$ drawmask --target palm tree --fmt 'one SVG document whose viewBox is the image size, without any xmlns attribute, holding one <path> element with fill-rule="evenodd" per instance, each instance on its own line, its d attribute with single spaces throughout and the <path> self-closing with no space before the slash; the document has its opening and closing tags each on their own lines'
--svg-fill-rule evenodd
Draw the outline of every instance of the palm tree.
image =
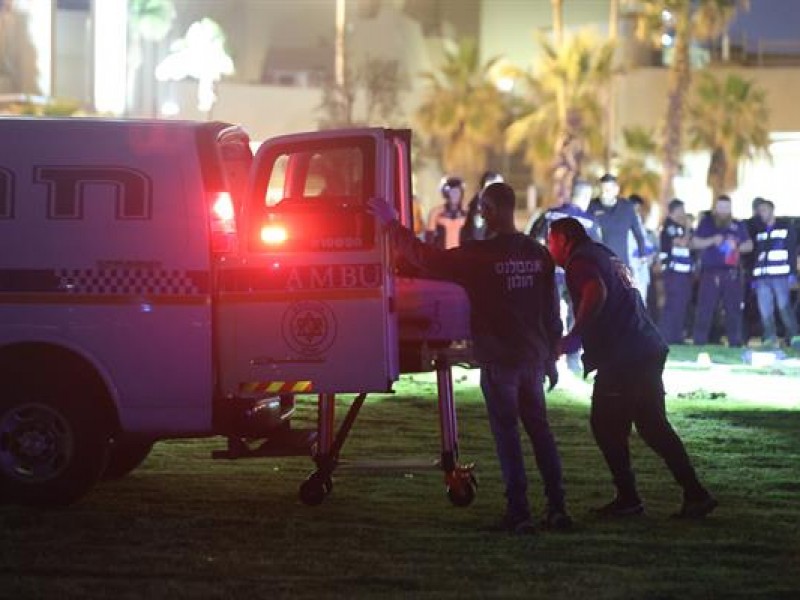
<svg viewBox="0 0 800 600">
<path fill-rule="evenodd" d="M 422 73 L 429 84 L 416 114 L 416 120 L 421 132 L 430 138 L 445 172 L 465 177 L 467 181 L 476 180 L 487 164 L 489 151 L 501 140 L 501 126 L 507 115 L 503 97 L 489 78 L 489 72 L 496 62 L 496 58 L 481 64 L 477 45 L 473 40 L 465 39 L 460 44 L 446 44 L 443 64 L 438 71 Z"/>
<path fill-rule="evenodd" d="M 129 110 L 134 107 L 137 87 L 136 83 L 139 71 L 144 61 L 145 45 L 152 45 L 165 39 L 176 17 L 176 11 L 173 0 L 129 0 L 130 40 L 128 47 L 128 79 L 127 86 Z"/>
<path fill-rule="evenodd" d="M 551 0 L 552 13 L 553 17 L 553 43 L 557 48 L 560 47 L 563 42 L 564 36 L 563 13 L 563 0 Z"/>
<path fill-rule="evenodd" d="M 156 69 L 156 78 L 161 81 L 173 80 L 177 81 L 190 77 L 197 80 L 197 109 L 206 113 L 209 119 L 216 99 L 216 83 L 225 75 L 234 74 L 234 64 L 225 47 L 226 43 L 225 33 L 217 22 L 207 17 L 190 25 L 184 37 L 172 42 L 169 55 L 160 62 Z"/>
<path fill-rule="evenodd" d="M 674 29 L 674 51 L 669 77 L 667 110 L 665 119 L 662 152 L 663 172 L 660 197 L 663 209 L 673 194 L 673 181 L 680 168 L 680 158 L 683 147 L 683 115 L 686 96 L 691 83 L 690 49 L 693 41 L 713 39 L 723 33 L 739 8 L 747 8 L 750 0 L 641 0 L 642 10 L 639 31 L 639 35 L 660 39 L 664 31 L 665 16 Z"/>
<path fill-rule="evenodd" d="M 625 144 L 625 152 L 618 165 L 617 170 L 618 178 L 622 183 L 624 195 L 637 194 L 650 201 L 657 201 L 660 190 L 661 173 L 653 169 L 647 164 L 657 155 L 658 145 L 654 138 L 654 130 L 641 127 L 632 127 L 623 129 L 623 137 Z"/>
<path fill-rule="evenodd" d="M 695 149 L 709 150 L 712 154 L 707 179 L 714 198 L 737 187 L 737 173 L 739 160 L 753 158 L 758 154 L 769 156 L 769 139 L 768 112 L 765 92 L 750 81 L 732 73 L 721 79 L 707 72 L 700 74 L 694 89 L 694 95 L 688 106 L 688 131 L 690 146 Z"/>
<path fill-rule="evenodd" d="M 402 109 L 402 96 L 408 89 L 404 78 L 401 73 L 398 61 L 378 58 L 368 58 L 355 69 L 347 60 L 341 85 L 331 78 L 323 86 L 321 104 L 317 107 L 321 114 L 318 124 L 319 129 L 328 129 L 359 126 L 373 126 L 396 127 L 407 126 L 405 115 Z"/>
<path fill-rule="evenodd" d="M 542 57 L 533 73 L 520 74 L 528 90 L 516 118 L 506 130 L 506 144 L 511 152 L 524 146 L 526 162 L 531 166 L 534 178 L 540 180 L 543 175 L 552 180 L 554 197 L 559 203 L 570 197 L 575 178 L 580 175 L 587 160 L 604 156 L 605 138 L 602 124 L 605 110 L 602 94 L 613 73 L 614 43 L 600 42 L 587 32 L 570 37 L 560 48 L 545 40 L 541 39 Z"/>
</svg>

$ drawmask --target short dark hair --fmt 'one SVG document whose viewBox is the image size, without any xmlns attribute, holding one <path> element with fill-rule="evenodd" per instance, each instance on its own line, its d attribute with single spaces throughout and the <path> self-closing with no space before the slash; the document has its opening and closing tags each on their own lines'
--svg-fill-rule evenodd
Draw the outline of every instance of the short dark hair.
<svg viewBox="0 0 800 600">
<path fill-rule="evenodd" d="M 568 239 L 574 241 L 580 241 L 590 238 L 582 224 L 577 220 L 571 217 L 565 217 L 552 222 L 550 229 L 551 233 L 559 234 L 564 236 Z"/>
<path fill-rule="evenodd" d="M 668 213 L 672 213 L 674 211 L 679 208 L 684 208 L 685 204 L 683 201 L 677 198 L 673 198 L 667 205 Z"/>
<path fill-rule="evenodd" d="M 628 199 L 631 203 L 636 204 L 640 206 L 644 206 L 644 200 L 640 195 L 636 194 L 630 194 L 628 198 Z"/>
<path fill-rule="evenodd" d="M 752 201 L 751 205 L 752 209 L 756 209 L 759 205 L 767 201 L 762 197 L 755 197 Z"/>
<path fill-rule="evenodd" d="M 495 182 L 486 187 L 481 194 L 481 198 L 491 200 L 498 209 L 513 211 L 516 206 L 516 198 L 513 188 L 509 185 L 503 182 Z"/>
<path fill-rule="evenodd" d="M 725 194 L 722 194 L 717 197 L 716 202 L 723 201 L 728 202 L 732 202 L 731 197 Z"/>
<path fill-rule="evenodd" d="M 615 182 L 617 182 L 617 178 L 612 174 L 610 173 L 605 173 L 599 180 L 600 183 Z"/>
<path fill-rule="evenodd" d="M 759 203 L 759 207 L 761 205 L 765 205 L 769 206 L 773 211 L 775 207 L 774 202 L 771 201 L 766 199 L 761 199 L 763 200 Z"/>
</svg>

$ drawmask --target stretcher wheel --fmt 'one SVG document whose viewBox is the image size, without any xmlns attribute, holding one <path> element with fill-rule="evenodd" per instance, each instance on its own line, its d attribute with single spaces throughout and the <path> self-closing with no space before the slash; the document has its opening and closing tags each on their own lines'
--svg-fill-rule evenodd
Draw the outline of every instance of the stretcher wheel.
<svg viewBox="0 0 800 600">
<path fill-rule="evenodd" d="M 309 506 L 316 506 L 322 503 L 327 495 L 333 490 L 333 484 L 330 476 L 324 476 L 317 473 L 312 473 L 301 485 L 299 489 L 299 497 L 302 503 Z"/>
<path fill-rule="evenodd" d="M 470 476 L 469 478 L 461 478 L 450 483 L 447 487 L 447 495 L 450 501 L 454 506 L 463 507 L 469 506 L 473 501 L 477 492 L 477 486 L 474 477 Z"/>
</svg>

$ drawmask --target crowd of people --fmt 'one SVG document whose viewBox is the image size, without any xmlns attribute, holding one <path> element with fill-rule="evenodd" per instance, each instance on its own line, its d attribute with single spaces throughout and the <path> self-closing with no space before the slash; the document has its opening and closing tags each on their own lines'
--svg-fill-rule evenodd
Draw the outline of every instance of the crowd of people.
<svg viewBox="0 0 800 600">
<path fill-rule="evenodd" d="M 527 234 L 542 242 L 546 240 L 552 223 L 567 216 L 578 220 L 592 239 L 610 248 L 628 268 L 633 283 L 668 344 L 683 344 L 690 340 L 696 345 L 727 343 L 731 348 L 744 346 L 760 336 L 762 347 L 773 350 L 786 346 L 800 348 L 798 333 L 798 302 L 792 296 L 797 285 L 798 235 L 796 227 L 788 219 L 776 217 L 774 202 L 763 198 L 753 200 L 751 217 L 742 221 L 733 218 L 731 198 L 723 194 L 716 199 L 711 210 L 702 212 L 698 219 L 687 213 L 684 202 L 676 198 L 670 202 L 658 233 L 644 226 L 647 205 L 639 195 L 620 196 L 620 185 L 615 176 L 606 173 L 598 181 L 599 195 L 593 199 L 585 194 L 588 185 L 578 186 L 569 201 L 541 212 L 528 227 Z M 432 210 L 426 222 L 418 218 L 425 241 L 444 249 L 455 248 L 467 241 L 486 239 L 486 226 L 477 208 L 480 191 L 504 178 L 499 174 L 489 171 L 482 175 L 472 199 L 465 205 L 465 182 L 459 177 L 445 177 L 441 182 L 442 204 Z M 560 295 L 567 308 L 567 322 L 571 324 L 572 314 L 562 269 L 556 275 Z M 579 353 L 566 357 L 572 370 L 579 370 Z"/>
</svg>

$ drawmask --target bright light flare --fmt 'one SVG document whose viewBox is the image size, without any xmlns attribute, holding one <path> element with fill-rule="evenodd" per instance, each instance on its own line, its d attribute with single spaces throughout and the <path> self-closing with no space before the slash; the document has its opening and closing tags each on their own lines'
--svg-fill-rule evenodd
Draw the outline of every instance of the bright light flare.
<svg viewBox="0 0 800 600">
<path fill-rule="evenodd" d="M 120 115 L 125 111 L 127 84 L 126 78 L 128 13 L 127 0 L 105 0 L 101 2 L 92 2 L 94 25 L 92 29 L 94 33 L 94 103 L 96 111 Z"/>
<path fill-rule="evenodd" d="M 226 192 L 217 192 L 212 195 L 210 203 L 210 223 L 212 239 L 212 248 L 214 252 L 234 252 L 237 243 L 235 213 L 234 205 L 230 194 Z"/>
<path fill-rule="evenodd" d="M 515 80 L 511 77 L 505 76 L 497 79 L 496 84 L 497 89 L 502 92 L 507 93 L 512 92 L 515 86 Z"/>
<path fill-rule="evenodd" d="M 230 194 L 226 192 L 217 193 L 212 206 L 212 210 L 215 216 L 221 221 L 228 222 L 232 222 L 235 217 L 235 213 L 233 203 Z"/>
<path fill-rule="evenodd" d="M 285 243 L 288 239 L 288 233 L 285 227 L 278 225 L 267 225 L 261 228 L 260 237 L 262 242 L 267 245 L 279 245 Z"/>
</svg>

